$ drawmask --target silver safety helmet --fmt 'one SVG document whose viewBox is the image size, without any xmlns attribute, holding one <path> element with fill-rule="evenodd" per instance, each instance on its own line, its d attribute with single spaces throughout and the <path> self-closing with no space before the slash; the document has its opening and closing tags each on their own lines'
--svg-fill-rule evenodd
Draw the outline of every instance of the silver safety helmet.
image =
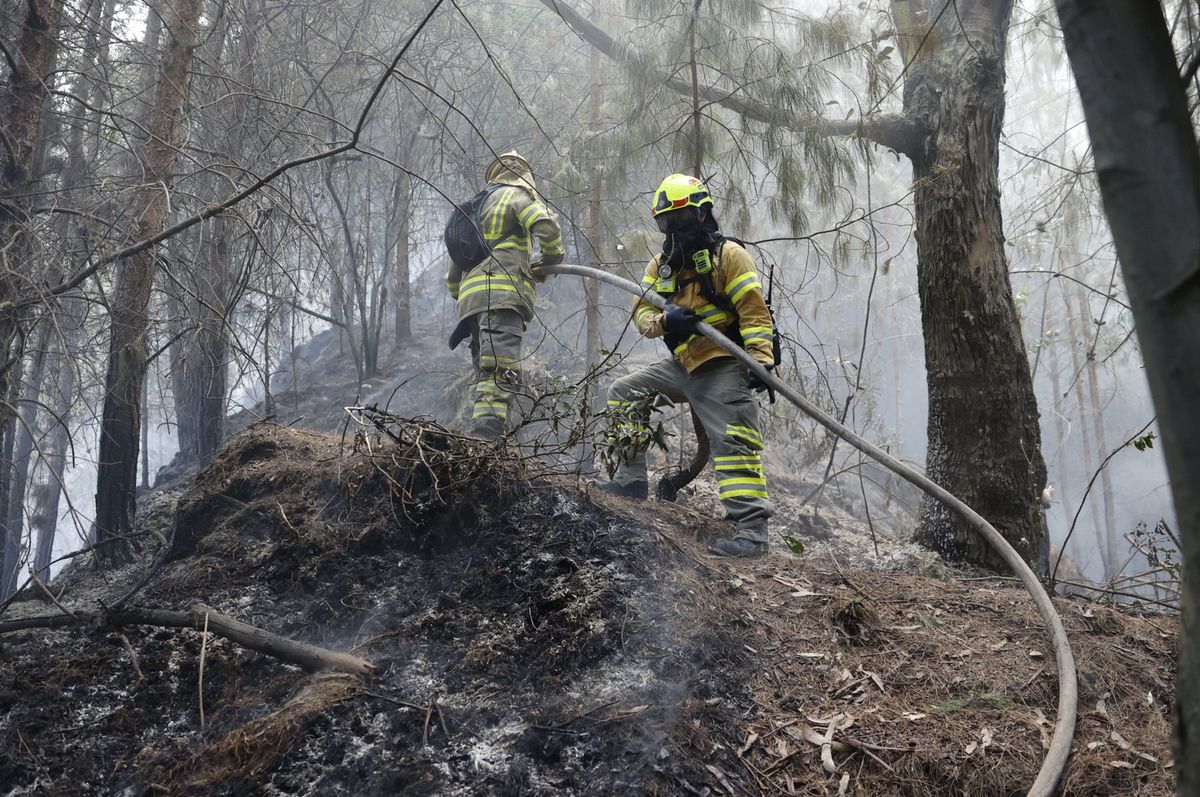
<svg viewBox="0 0 1200 797">
<path fill-rule="evenodd" d="M 537 190 L 530 165 L 526 159 L 514 150 L 499 156 L 491 162 L 485 171 L 484 177 L 487 183 L 501 183 L 525 187 L 536 196 Z"/>
</svg>

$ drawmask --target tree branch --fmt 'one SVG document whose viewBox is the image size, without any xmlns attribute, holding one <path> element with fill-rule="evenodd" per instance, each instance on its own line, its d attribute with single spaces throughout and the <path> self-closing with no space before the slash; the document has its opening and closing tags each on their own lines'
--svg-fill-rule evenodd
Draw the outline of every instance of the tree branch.
<svg viewBox="0 0 1200 797">
<path fill-rule="evenodd" d="M 917 119 L 905 114 L 874 114 L 856 121 L 833 120 L 818 116 L 798 116 L 792 113 L 711 85 L 696 84 L 660 73 L 657 78 L 671 90 L 688 97 L 695 91 L 707 101 L 718 104 L 744 117 L 769 124 L 784 126 L 798 132 L 815 132 L 822 135 L 859 136 L 910 157 L 919 153 L 928 129 Z M 586 42 L 614 61 L 625 63 L 632 61 L 630 46 L 617 40 L 562 0 L 540 0 L 544 5 L 558 15 Z"/>
<path fill-rule="evenodd" d="M 429 10 L 404 43 L 386 71 L 376 83 L 372 92 L 360 113 L 350 139 L 346 142 L 312 154 L 294 159 L 280 165 L 245 188 L 219 203 L 213 204 L 152 236 L 97 259 L 62 282 L 44 293 L 49 296 L 59 296 L 76 288 L 101 269 L 115 262 L 146 250 L 205 220 L 232 208 L 271 183 L 287 172 L 301 166 L 335 157 L 356 149 L 370 113 L 385 85 L 396 71 L 399 63 L 444 0 L 435 0 Z M 0 313 L 13 312 L 36 304 L 42 300 L 42 294 L 0 302 Z"/>
<path fill-rule="evenodd" d="M 0 633 L 39 628 L 59 628 L 71 626 L 95 626 L 117 628 L 128 625 L 145 625 L 172 628 L 201 628 L 207 619 L 207 630 L 242 646 L 299 666 L 311 671 L 330 669 L 366 678 L 373 672 L 374 666 L 365 659 L 346 653 L 334 651 L 284 637 L 242 622 L 197 602 L 187 612 L 138 608 L 111 609 L 93 613 L 59 614 L 22 618 L 0 623 Z"/>
</svg>

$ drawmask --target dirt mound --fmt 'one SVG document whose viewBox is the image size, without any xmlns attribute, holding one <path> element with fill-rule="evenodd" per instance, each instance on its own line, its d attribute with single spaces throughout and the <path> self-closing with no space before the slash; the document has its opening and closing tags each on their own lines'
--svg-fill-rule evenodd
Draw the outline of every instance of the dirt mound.
<svg viewBox="0 0 1200 797">
<path fill-rule="evenodd" d="M 7 718 L 6 751 L 30 751 L 0 764 L 0 780 L 54 793 L 139 793 L 164 788 L 171 793 L 580 793 L 677 789 L 676 779 L 696 778 L 704 768 L 672 741 L 676 728 L 710 712 L 706 699 L 742 696 L 740 710 L 748 710 L 748 689 L 738 684 L 748 656 L 738 641 L 704 621 L 689 607 L 714 601 L 679 551 L 639 523 L 588 504 L 569 484 L 523 482 L 519 464 L 487 444 L 418 424 L 404 424 L 369 442 L 373 452 L 342 456 L 336 438 L 270 425 L 257 425 L 231 442 L 180 499 L 171 554 L 140 603 L 176 607 L 197 600 L 277 633 L 365 656 L 376 666 L 372 684 L 356 687 L 318 675 L 303 677 L 277 662 L 211 637 L 205 646 L 203 691 L 207 724 L 199 726 L 200 635 L 174 631 L 126 632 L 137 667 L 116 635 L 69 639 L 53 648 L 47 631 L 10 635 L 0 682 L 0 713 Z M 41 678 L 47 657 L 56 663 L 50 679 Z M 29 701 L 28 688 L 40 681 L 39 695 Z"/>
<path fill-rule="evenodd" d="M 757 562 L 729 564 L 706 556 L 699 540 L 723 530 L 711 514 L 693 508 L 589 495 L 572 481 L 534 477 L 506 450 L 428 424 L 383 422 L 353 441 L 262 423 L 237 436 L 171 505 L 160 498 L 140 523 L 156 530 L 173 519 L 173 541 L 114 578 L 77 565 L 60 600 L 66 609 L 94 611 L 151 568 L 154 576 L 135 600 L 143 606 L 178 609 L 198 602 L 275 633 L 368 658 L 376 669 L 369 684 L 344 675 L 309 674 L 211 635 L 166 628 L 32 630 L 0 636 L 0 780 L 15 794 L 789 794 L 1014 794 L 1030 784 L 1054 719 L 1055 670 L 1041 626 L 1025 593 L 992 578 L 955 581 L 850 568 L 827 552 L 799 558 L 782 549 Z M 1064 794 L 1169 794 L 1169 703 L 1173 694 L 1173 620 L 1131 617 L 1092 604 L 1062 601 L 1081 671 L 1080 734 Z M 55 609 L 28 601 L 13 605 L 4 620 Z"/>
</svg>

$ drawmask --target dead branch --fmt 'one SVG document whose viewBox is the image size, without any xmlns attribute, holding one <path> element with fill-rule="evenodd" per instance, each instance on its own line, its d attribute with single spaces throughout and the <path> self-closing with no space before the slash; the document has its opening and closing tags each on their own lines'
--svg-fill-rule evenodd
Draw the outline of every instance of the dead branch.
<svg viewBox="0 0 1200 797">
<path fill-rule="evenodd" d="M 263 653 L 311 671 L 332 670 L 343 672 L 368 679 L 375 667 L 365 659 L 346 653 L 331 650 L 284 637 L 269 631 L 247 624 L 197 603 L 186 612 L 133 607 L 70 615 L 58 614 L 22 618 L 0 623 L 0 634 L 38 628 L 60 628 L 74 626 L 97 628 L 118 628 L 131 625 L 202 629 L 207 615 L 208 631 L 228 639 L 248 649 Z"/>
<path fill-rule="evenodd" d="M 378 81 L 361 111 L 348 141 L 285 162 L 258 178 L 250 185 L 219 202 L 212 204 L 153 235 L 97 258 L 58 284 L 39 294 L 0 299 L 0 312 L 15 312 L 39 303 L 45 298 L 59 296 L 75 289 L 107 266 L 153 247 L 204 221 L 228 210 L 272 183 L 282 175 L 299 167 L 337 157 L 358 148 L 361 136 L 374 105 L 412 44 L 441 5 L 443 0 L 434 0 L 432 6 L 407 38 L 388 68 Z M 0 374 L 8 369 L 8 364 L 0 364 Z"/>
</svg>

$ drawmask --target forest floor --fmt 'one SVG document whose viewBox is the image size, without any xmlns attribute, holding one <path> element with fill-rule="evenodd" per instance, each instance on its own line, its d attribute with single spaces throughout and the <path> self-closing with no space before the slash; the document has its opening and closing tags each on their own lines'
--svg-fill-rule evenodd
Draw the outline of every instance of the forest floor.
<svg viewBox="0 0 1200 797">
<path fill-rule="evenodd" d="M 368 658 L 375 668 L 369 684 L 346 675 L 309 673 L 195 630 L 88 627 L 28 630 L 0 635 L 0 794 L 718 794 L 1021 795 L 1035 777 L 1055 718 L 1056 672 L 1047 637 L 1027 594 L 1008 580 L 893 556 L 871 568 L 827 540 L 840 534 L 833 505 L 785 528 L 807 547 L 799 557 L 782 544 L 761 560 L 731 563 L 705 554 L 705 541 L 724 530 L 699 486 L 686 505 L 628 501 L 597 492 L 569 477 L 535 475 L 511 453 L 427 424 L 384 418 L 368 437 L 322 433 L 261 422 L 244 430 L 196 477 L 142 501 L 137 524 L 145 539 L 133 564 L 102 574 L 83 556 L 52 584 L 61 609 L 28 592 L 0 620 L 99 608 L 151 569 L 153 576 L 134 604 L 180 610 L 198 601 L 269 631 Z M 1063 795 L 1168 795 L 1174 788 L 1170 744 L 1177 622 L 1171 617 L 1134 616 L 1078 599 L 1059 599 L 1059 606 L 1080 667 L 1080 719 Z"/>
</svg>

